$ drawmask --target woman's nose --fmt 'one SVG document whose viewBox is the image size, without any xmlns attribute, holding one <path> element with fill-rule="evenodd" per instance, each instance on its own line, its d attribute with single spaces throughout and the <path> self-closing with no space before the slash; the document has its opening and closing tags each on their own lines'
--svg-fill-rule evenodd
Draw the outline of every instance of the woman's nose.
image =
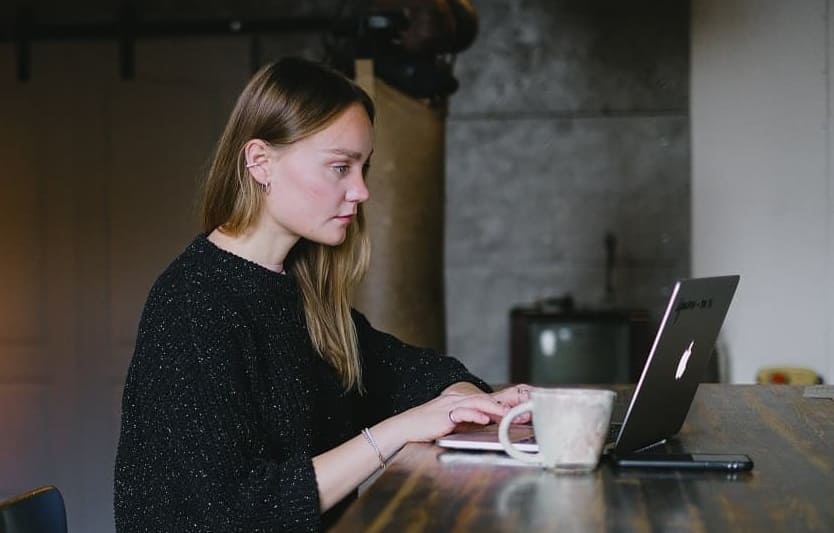
<svg viewBox="0 0 834 533">
<path fill-rule="evenodd" d="M 347 201 L 361 203 L 366 201 L 369 199 L 370 195 L 369 191 L 365 182 L 364 177 L 360 174 L 359 176 L 353 179 L 347 191 L 346 197 Z"/>
</svg>

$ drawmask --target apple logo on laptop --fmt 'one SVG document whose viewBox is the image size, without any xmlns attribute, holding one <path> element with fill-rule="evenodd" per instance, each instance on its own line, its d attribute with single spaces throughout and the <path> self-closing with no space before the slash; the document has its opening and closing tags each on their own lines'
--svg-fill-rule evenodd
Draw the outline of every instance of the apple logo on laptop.
<svg viewBox="0 0 834 533">
<path fill-rule="evenodd" d="M 677 380 L 681 379 L 686 370 L 687 365 L 691 355 L 694 344 L 694 339 L 682 354 L 676 369 L 675 378 Z"/>
</svg>

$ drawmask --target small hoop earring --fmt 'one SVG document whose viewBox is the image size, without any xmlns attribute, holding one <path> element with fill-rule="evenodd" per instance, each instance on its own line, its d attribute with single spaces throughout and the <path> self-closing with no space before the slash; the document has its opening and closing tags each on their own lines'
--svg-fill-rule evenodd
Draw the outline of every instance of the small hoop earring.
<svg viewBox="0 0 834 533">
<path fill-rule="evenodd" d="M 260 163 L 255 162 L 244 165 L 246 169 L 249 169 L 258 166 L 259 166 Z"/>
<path fill-rule="evenodd" d="M 264 184 L 260 184 L 263 191 L 266 196 L 270 195 L 271 191 L 271 183 L 272 182 L 268 181 Z"/>
</svg>

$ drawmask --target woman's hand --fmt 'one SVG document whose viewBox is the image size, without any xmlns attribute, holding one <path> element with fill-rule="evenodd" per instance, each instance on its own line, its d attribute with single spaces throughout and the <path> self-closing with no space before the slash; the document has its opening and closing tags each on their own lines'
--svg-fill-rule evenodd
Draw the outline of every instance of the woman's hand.
<svg viewBox="0 0 834 533">
<path fill-rule="evenodd" d="M 445 393 L 425 403 L 393 417 L 389 421 L 396 424 L 404 441 L 421 442 L 427 442 L 432 441 L 453 431 L 458 424 L 469 423 L 479 425 L 485 425 L 495 420 L 500 420 L 508 410 L 508 406 L 498 402 L 492 395 L 480 391 L 476 394 Z"/>
<path fill-rule="evenodd" d="M 530 400 L 530 386 L 525 384 L 519 384 L 502 389 L 496 392 L 491 395 L 495 401 L 510 408 Z M 512 423 L 521 424 L 531 423 L 531 413 L 528 411 L 515 419 Z M 500 418 L 494 422 L 500 422 Z"/>
<path fill-rule="evenodd" d="M 530 386 L 526 384 L 518 384 L 495 392 L 490 395 L 497 403 L 511 408 L 530 399 Z M 483 394 L 483 392 L 474 385 L 467 382 L 459 382 L 448 387 L 441 393 L 444 395 L 460 395 Z M 516 418 L 514 423 L 519 424 L 529 423 L 531 420 L 531 415 L 529 411 Z M 491 419 L 492 422 L 499 423 L 503 415 L 500 417 Z"/>
</svg>

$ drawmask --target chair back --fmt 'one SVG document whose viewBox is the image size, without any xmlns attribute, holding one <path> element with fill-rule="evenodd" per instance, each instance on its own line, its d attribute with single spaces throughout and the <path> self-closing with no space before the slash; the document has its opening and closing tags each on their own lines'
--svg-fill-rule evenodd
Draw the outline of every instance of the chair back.
<svg viewBox="0 0 834 533">
<path fill-rule="evenodd" d="M 67 533 L 66 513 L 63 499 L 59 490 L 53 486 L 44 486 L 0 502 L 0 533 Z"/>
</svg>

